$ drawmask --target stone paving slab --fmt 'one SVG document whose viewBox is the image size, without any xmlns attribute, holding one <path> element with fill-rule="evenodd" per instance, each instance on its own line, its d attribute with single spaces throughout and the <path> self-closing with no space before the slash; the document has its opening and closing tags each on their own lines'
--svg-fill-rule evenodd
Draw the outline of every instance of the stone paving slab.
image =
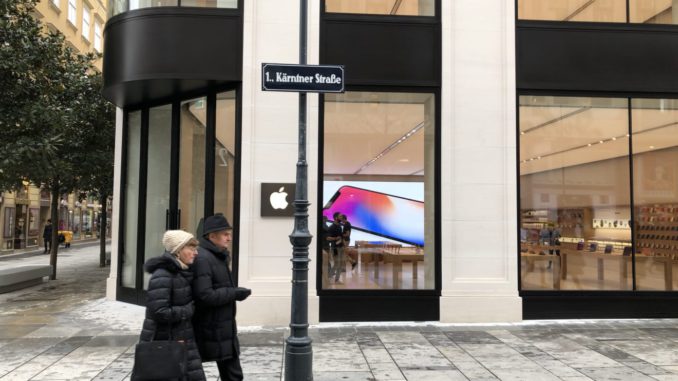
<svg viewBox="0 0 678 381">
<path fill-rule="evenodd" d="M 574 381 L 643 380 L 678 381 L 678 319 L 650 319 L 646 320 L 589 320 L 533 321 L 509 324 L 482 325 L 478 324 L 460 325 L 427 323 L 395 324 L 358 323 L 352 324 L 322 324 L 310 327 L 309 335 L 313 340 L 314 380 L 319 381 L 411 381 L 464 380 L 479 381 L 502 380 L 557 380 Z M 0 381 L 17 380 L 105 380 L 128 381 L 133 365 L 134 346 L 138 339 L 144 309 L 135 305 L 103 300 L 107 270 L 98 268 L 97 247 L 72 249 L 59 258 L 59 280 L 0 296 Z M 284 370 L 284 347 L 289 331 L 286 327 L 239 327 L 245 380 L 266 381 L 281 381 Z M 49 260 L 46 255 L 28 258 L 0 261 L 0 266 L 39 263 Z M 218 372 L 214 363 L 205 363 L 204 368 L 208 380 L 218 380 Z"/>
</svg>

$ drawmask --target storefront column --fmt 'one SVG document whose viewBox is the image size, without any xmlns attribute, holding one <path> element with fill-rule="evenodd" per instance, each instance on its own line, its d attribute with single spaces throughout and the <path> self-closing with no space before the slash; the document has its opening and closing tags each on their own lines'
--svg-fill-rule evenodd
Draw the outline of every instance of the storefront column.
<svg viewBox="0 0 678 381">
<path fill-rule="evenodd" d="M 442 182 L 441 197 L 442 293 L 440 310 L 442 322 L 462 322 L 521 321 L 521 300 L 518 295 L 517 268 L 517 234 L 515 136 L 514 13 L 513 2 L 488 0 L 459 0 L 452 2 L 442 1 L 443 48 L 443 72 L 441 138 L 441 166 Z"/>
</svg>

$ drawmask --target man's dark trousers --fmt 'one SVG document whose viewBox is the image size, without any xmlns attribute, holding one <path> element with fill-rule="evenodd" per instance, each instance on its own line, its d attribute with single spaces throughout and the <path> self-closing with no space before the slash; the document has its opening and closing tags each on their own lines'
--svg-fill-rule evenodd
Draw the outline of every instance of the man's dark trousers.
<svg viewBox="0 0 678 381">
<path fill-rule="evenodd" d="M 221 381 L 239 381 L 243 380 L 243 375 L 241 365 L 238 357 L 234 357 L 230 359 L 222 360 L 216 362 L 219 372 Z"/>
</svg>

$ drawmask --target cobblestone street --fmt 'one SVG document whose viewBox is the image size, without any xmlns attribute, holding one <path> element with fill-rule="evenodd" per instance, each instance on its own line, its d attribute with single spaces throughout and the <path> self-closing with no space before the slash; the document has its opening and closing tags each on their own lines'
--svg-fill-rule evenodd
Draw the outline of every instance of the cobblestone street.
<svg viewBox="0 0 678 381">
<path fill-rule="evenodd" d="M 597 380 L 678 380 L 678 320 L 573 320 L 569 321 L 541 321 L 483 326 L 416 323 L 408 324 L 322 324 L 312 327 L 314 380 L 566 380 L 570 381 Z M 128 380 L 133 362 L 133 353 L 144 312 L 143 307 L 103 300 L 108 268 L 98 268 L 98 246 L 61 250 L 59 255 L 58 280 L 0 296 L 0 380 Z M 283 344 L 288 332 L 285 327 L 241 327 L 242 361 L 247 380 L 280 380 L 284 355 Z M 0 268 L 31 264 L 48 264 L 47 254 L 26 258 L 0 260 Z M 218 375 L 213 364 L 204 364 L 208 379 L 217 381 Z"/>
</svg>

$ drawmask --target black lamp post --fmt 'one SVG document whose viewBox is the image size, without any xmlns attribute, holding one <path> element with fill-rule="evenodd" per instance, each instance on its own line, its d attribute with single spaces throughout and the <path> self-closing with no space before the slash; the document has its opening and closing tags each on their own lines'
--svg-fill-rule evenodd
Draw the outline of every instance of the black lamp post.
<svg viewBox="0 0 678 381">
<path fill-rule="evenodd" d="M 309 203 L 307 199 L 307 164 L 306 160 L 307 98 L 306 92 L 299 92 L 298 158 L 296 176 L 296 185 L 294 205 L 295 209 L 295 217 L 294 230 L 290 236 L 290 240 L 293 246 L 293 271 L 292 286 L 290 336 L 286 339 L 284 380 L 289 381 L 300 381 L 313 380 L 312 367 L 312 341 L 308 335 L 308 283 L 309 245 L 312 239 L 308 226 L 308 209 Z M 300 0 L 300 64 L 304 66 L 307 62 L 307 0 Z"/>
</svg>

